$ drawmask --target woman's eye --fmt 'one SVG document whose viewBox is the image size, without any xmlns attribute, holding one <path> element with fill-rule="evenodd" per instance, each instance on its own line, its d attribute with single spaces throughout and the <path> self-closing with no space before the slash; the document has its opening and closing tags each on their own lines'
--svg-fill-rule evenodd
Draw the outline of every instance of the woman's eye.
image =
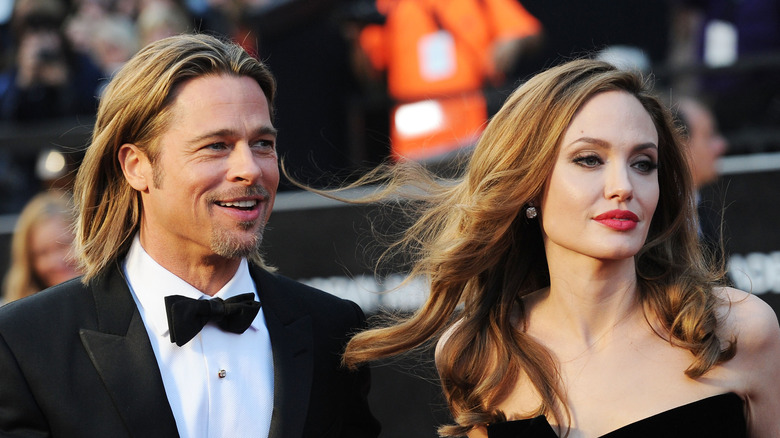
<svg viewBox="0 0 780 438">
<path fill-rule="evenodd" d="M 577 164 L 581 166 L 590 168 L 595 167 L 601 164 L 603 164 L 601 159 L 597 156 L 593 155 L 586 156 L 576 157 L 573 161 Z"/>
<path fill-rule="evenodd" d="M 633 167 L 640 171 L 644 173 L 648 173 L 658 168 L 658 164 L 653 161 L 649 160 L 642 160 L 633 164 Z"/>
</svg>

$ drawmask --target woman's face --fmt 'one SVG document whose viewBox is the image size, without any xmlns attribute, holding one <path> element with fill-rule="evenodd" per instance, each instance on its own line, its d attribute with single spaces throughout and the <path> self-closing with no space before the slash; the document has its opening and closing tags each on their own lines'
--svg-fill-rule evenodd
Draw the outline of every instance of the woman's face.
<svg viewBox="0 0 780 438">
<path fill-rule="evenodd" d="M 623 91 L 607 91 L 594 96 L 580 108 L 564 134 L 556 161 L 541 201 L 541 215 L 544 243 L 548 258 L 582 255 L 601 260 L 618 260 L 632 257 L 643 247 L 659 197 L 657 166 L 658 160 L 658 137 L 656 129 L 649 114 L 635 97 Z"/>
<path fill-rule="evenodd" d="M 32 265 L 36 275 L 45 287 L 50 287 L 80 275 L 72 256 L 72 248 L 74 237 L 64 220 L 59 217 L 51 217 L 35 225 L 30 235 L 30 250 L 32 261 Z"/>
</svg>

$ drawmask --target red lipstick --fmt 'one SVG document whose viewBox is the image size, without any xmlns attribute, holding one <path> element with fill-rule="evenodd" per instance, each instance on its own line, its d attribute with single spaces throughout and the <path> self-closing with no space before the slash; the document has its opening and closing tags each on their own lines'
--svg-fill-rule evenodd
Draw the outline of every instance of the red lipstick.
<svg viewBox="0 0 780 438">
<path fill-rule="evenodd" d="M 611 210 L 595 217 L 594 220 L 612 229 L 620 231 L 626 231 L 634 229 L 636 227 L 639 220 L 638 216 L 632 212 L 627 210 Z"/>
</svg>

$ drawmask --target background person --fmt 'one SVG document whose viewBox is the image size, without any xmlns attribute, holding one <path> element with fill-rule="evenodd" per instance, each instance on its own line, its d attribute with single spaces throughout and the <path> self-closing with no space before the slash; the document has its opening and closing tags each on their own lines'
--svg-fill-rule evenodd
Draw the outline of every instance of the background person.
<svg viewBox="0 0 780 438">
<path fill-rule="evenodd" d="M 691 157 L 690 162 L 694 188 L 697 192 L 705 185 L 715 182 L 718 177 L 718 161 L 726 152 L 728 148 L 728 143 L 725 137 L 719 131 L 717 122 L 711 110 L 701 101 L 690 97 L 683 97 L 678 100 L 676 116 L 683 126 L 686 134 L 686 141 Z"/>
<path fill-rule="evenodd" d="M 94 114 L 97 102 L 96 96 L 100 75 L 99 69 L 85 56 L 72 50 L 68 40 L 62 30 L 64 8 L 61 2 L 53 0 L 29 0 L 17 2 L 12 19 L 13 43 L 12 53 L 14 62 L 0 73 L 0 120 L 9 120 L 25 122 L 77 115 Z"/>
<path fill-rule="evenodd" d="M 705 254 L 710 256 L 718 263 L 724 263 L 726 259 L 723 247 L 723 232 L 724 226 L 722 218 L 724 206 L 711 196 L 705 198 L 701 189 L 716 182 L 719 176 L 718 164 L 720 159 L 726 152 L 728 148 L 728 143 L 725 137 L 719 131 L 717 122 L 713 113 L 701 100 L 688 96 L 680 97 L 672 107 L 676 120 L 683 128 L 685 140 L 690 158 L 689 161 L 699 220 L 699 236 L 704 246 Z"/>
<path fill-rule="evenodd" d="M 77 209 L 77 252 L 85 273 L 80 282 L 70 282 L 3 307 L 0 313 L 0 433 L 5 436 L 127 436 L 376 437 L 380 430 L 365 401 L 371 380 L 366 368 L 351 372 L 340 365 L 340 355 L 350 334 L 363 325 L 363 312 L 355 304 L 275 274 L 265 268 L 258 249 L 272 208 L 279 179 L 275 129 L 272 122 L 275 80 L 266 66 L 236 45 L 205 35 L 181 35 L 157 41 L 142 50 L 111 80 L 101 101 L 92 141 L 77 174 L 74 191 Z"/>
<path fill-rule="evenodd" d="M 580 60 L 557 66 L 536 76 L 516 90 L 486 128 L 462 177 L 439 185 L 417 166 L 403 165 L 390 169 L 392 177 L 386 193 L 394 194 L 411 186 L 428 190 L 408 192 L 422 202 L 420 216 L 401 243 L 418 251 L 412 275 L 424 275 L 430 282 L 430 296 L 419 312 L 396 324 L 363 332 L 352 339 L 343 359 L 353 365 L 406 352 L 444 333 L 437 346 L 436 361 L 445 395 L 457 424 L 439 429 L 444 436 L 537 437 L 656 436 L 773 437 L 780 433 L 775 413 L 780 409 L 780 380 L 775 365 L 780 359 L 780 327 L 772 309 L 757 297 L 721 285 L 722 278 L 707 267 L 698 244 L 692 188 L 685 150 L 678 138 L 668 110 L 653 95 L 640 76 L 598 61 Z M 388 173 L 380 169 L 371 178 L 382 180 Z"/>
<path fill-rule="evenodd" d="M 74 236 L 72 228 L 74 216 L 73 207 L 69 194 L 54 190 L 41 193 L 32 198 L 19 215 L 11 243 L 11 264 L 3 284 L 3 298 L 5 302 L 14 301 L 78 276 L 79 272 L 73 252 L 73 244 Z"/>
<path fill-rule="evenodd" d="M 458 149 L 471 146 L 482 130 L 490 112 L 485 93 L 486 88 L 503 85 L 507 75 L 518 62 L 541 46 L 542 24 L 516 0 L 376 0 L 376 9 L 385 19 L 384 24 L 371 23 L 364 26 L 357 36 L 354 65 L 363 78 L 385 78 L 387 93 L 394 103 L 390 116 L 391 156 L 396 159 L 438 160 Z"/>
</svg>

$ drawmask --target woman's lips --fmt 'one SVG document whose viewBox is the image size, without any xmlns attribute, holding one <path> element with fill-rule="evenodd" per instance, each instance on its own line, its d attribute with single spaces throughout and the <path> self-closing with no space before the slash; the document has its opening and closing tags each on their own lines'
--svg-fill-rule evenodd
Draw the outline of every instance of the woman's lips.
<svg viewBox="0 0 780 438">
<path fill-rule="evenodd" d="M 595 217 L 594 220 L 606 226 L 615 230 L 622 231 L 632 230 L 636 227 L 639 220 L 638 216 L 632 212 L 627 210 L 613 210 L 601 214 Z"/>
</svg>

